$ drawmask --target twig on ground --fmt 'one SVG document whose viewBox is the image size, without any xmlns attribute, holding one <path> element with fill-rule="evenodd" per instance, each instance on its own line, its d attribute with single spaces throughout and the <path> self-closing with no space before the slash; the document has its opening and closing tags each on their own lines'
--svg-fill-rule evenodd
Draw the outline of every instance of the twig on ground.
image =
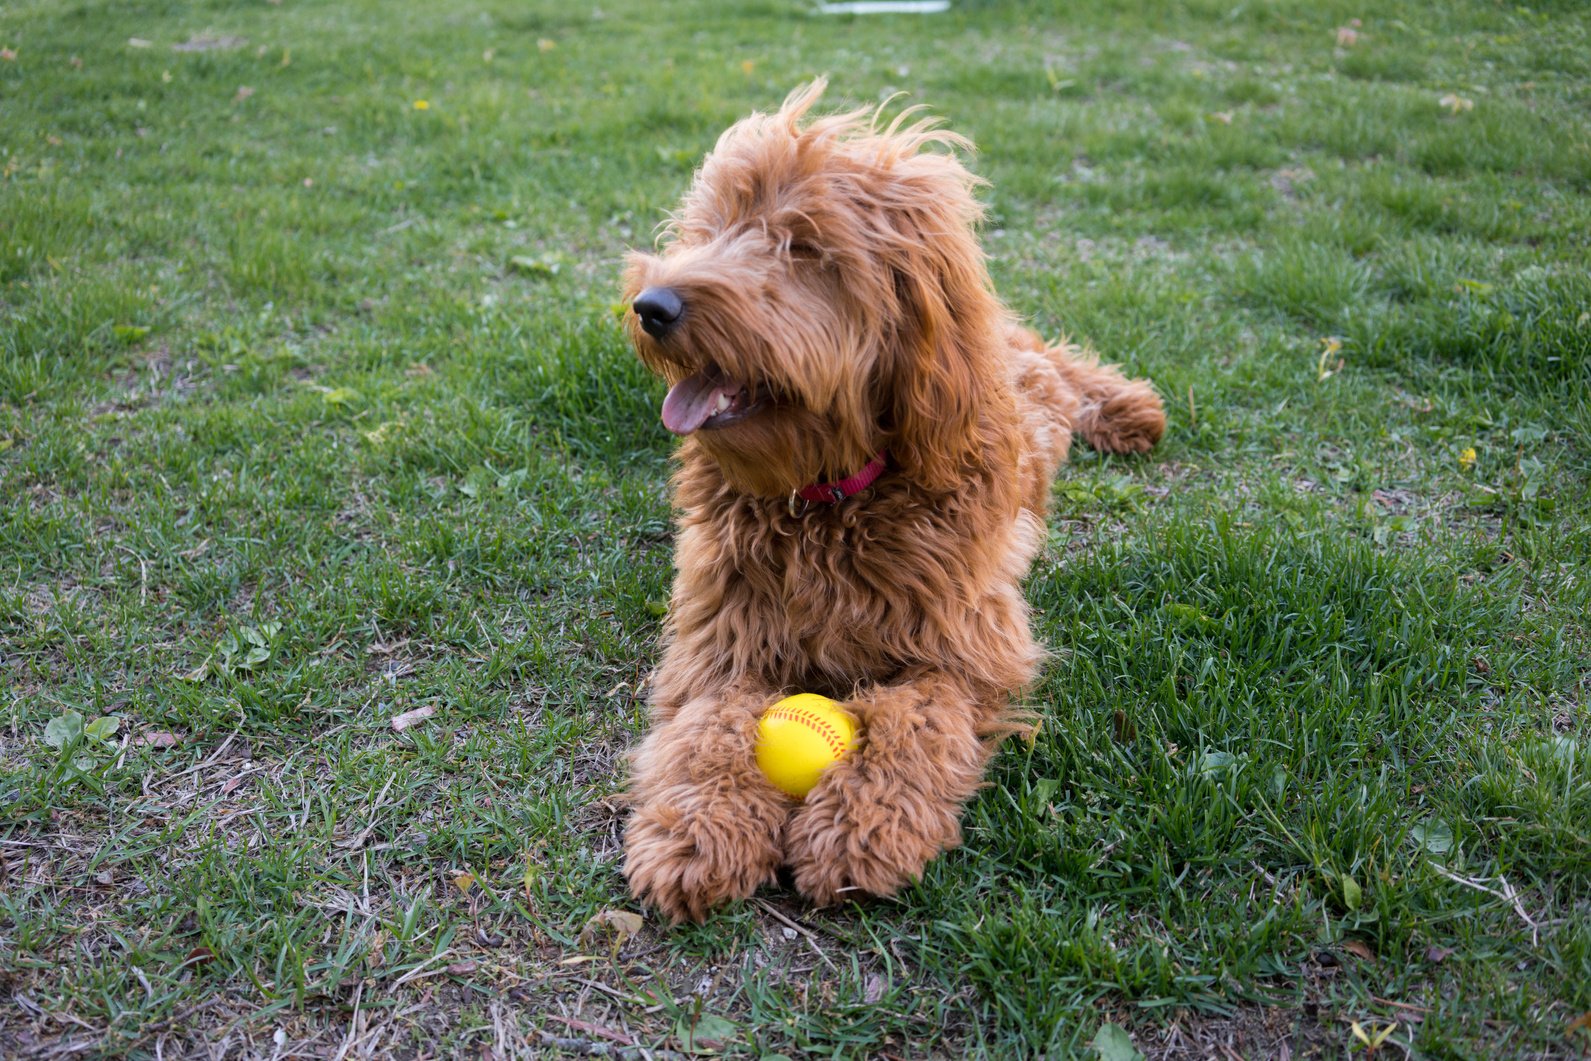
<svg viewBox="0 0 1591 1061">
<path fill-rule="evenodd" d="M 1431 863 L 1432 868 L 1445 877 L 1464 886 L 1489 894 L 1510 904 L 1518 915 L 1531 930 L 1533 946 L 1539 945 L 1539 925 L 1525 910 L 1519 900 L 1518 894 L 1502 875 L 1497 878 L 1505 891 L 1500 892 L 1477 881 L 1460 876 L 1435 863 Z"/>
<path fill-rule="evenodd" d="M 754 901 L 773 917 L 791 929 L 803 935 L 816 955 L 833 971 L 837 968 L 833 962 L 818 945 L 818 938 L 815 932 L 789 917 L 765 900 L 757 897 Z"/>
</svg>

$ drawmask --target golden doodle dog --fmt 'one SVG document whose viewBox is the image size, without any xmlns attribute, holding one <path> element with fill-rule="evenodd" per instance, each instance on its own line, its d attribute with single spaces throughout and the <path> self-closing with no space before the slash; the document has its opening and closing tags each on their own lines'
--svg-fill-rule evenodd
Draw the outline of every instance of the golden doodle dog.
<svg viewBox="0 0 1591 1061">
<path fill-rule="evenodd" d="M 1074 436 L 1106 452 L 1145 452 L 1162 436 L 1165 415 L 1154 391 L 1067 342 L 1052 347 L 1018 323 L 994 292 L 974 227 L 981 217 L 974 178 L 954 154 L 971 143 L 906 113 L 882 129 L 873 110 L 808 118 L 825 85 L 821 80 L 795 91 L 776 114 L 755 113 L 728 129 L 702 164 L 656 255 L 632 253 L 625 276 L 628 325 L 638 356 L 671 386 L 660 410 L 664 426 L 682 437 L 674 486 L 678 514 L 677 569 L 662 661 L 651 681 L 652 729 L 633 754 L 625 872 L 632 892 L 673 920 L 700 920 L 716 905 L 748 896 L 788 866 L 795 888 L 814 904 L 896 892 L 960 837 L 959 818 L 1000 738 L 1024 725 L 1010 704 L 1033 681 L 1044 653 L 1034 640 L 1019 584 L 1042 542 L 1051 482 Z M 798 690 L 835 697 L 860 721 L 861 741 L 800 803 L 776 789 L 757 769 L 753 749 L 759 714 L 778 697 Z"/>
</svg>

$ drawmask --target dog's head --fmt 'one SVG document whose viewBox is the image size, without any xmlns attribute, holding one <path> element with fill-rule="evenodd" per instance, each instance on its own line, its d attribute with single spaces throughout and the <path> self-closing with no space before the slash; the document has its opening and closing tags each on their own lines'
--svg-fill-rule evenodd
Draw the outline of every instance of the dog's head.
<svg viewBox="0 0 1591 1061">
<path fill-rule="evenodd" d="M 808 483 L 850 475 L 886 447 L 903 473 L 935 491 L 949 490 L 976 464 L 985 445 L 980 413 L 987 388 L 998 386 L 993 346 L 1004 310 L 993 294 L 974 227 L 982 212 L 972 192 L 978 182 L 951 153 L 924 148 L 967 149 L 968 141 L 904 114 L 882 129 L 873 110 L 802 120 L 825 88 L 821 79 L 793 93 L 776 114 L 753 114 L 727 130 L 704 161 L 667 231 L 659 254 L 631 253 L 626 274 L 627 324 L 640 358 L 671 385 L 661 416 L 669 430 L 692 437 L 737 488 L 763 496 L 783 496 Z"/>
</svg>

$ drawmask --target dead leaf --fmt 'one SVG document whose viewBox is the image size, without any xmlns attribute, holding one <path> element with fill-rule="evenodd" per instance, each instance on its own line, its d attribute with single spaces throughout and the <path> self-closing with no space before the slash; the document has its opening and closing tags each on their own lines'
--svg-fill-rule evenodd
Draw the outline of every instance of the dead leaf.
<svg viewBox="0 0 1591 1061">
<path fill-rule="evenodd" d="M 1116 709 L 1113 716 L 1113 732 L 1117 742 L 1130 743 L 1135 740 L 1138 732 L 1134 721 L 1124 710 Z"/>
<path fill-rule="evenodd" d="M 1452 948 L 1441 947 L 1436 945 L 1431 945 L 1426 950 L 1424 955 L 1426 960 L 1429 962 L 1438 964 L 1444 962 L 1453 952 Z"/>
<path fill-rule="evenodd" d="M 10 48 L 0 48 L 0 60 L 7 61 L 15 61 L 18 52 Z"/>
<path fill-rule="evenodd" d="M 1339 47 L 1351 47 L 1358 42 L 1359 36 L 1357 29 L 1350 25 L 1336 28 L 1336 42 Z"/>
<path fill-rule="evenodd" d="M 644 923 L 641 915 L 625 910 L 610 909 L 601 911 L 588 920 L 579 935 L 580 945 L 588 945 L 596 939 L 604 935 L 611 935 L 614 939 L 615 946 L 619 946 L 639 932 Z"/>
<path fill-rule="evenodd" d="M 182 964 L 183 967 L 198 966 L 215 961 L 216 954 L 210 948 L 203 946 L 192 948 Z"/>
<path fill-rule="evenodd" d="M 478 963 L 473 960 L 464 960 L 450 964 L 446 967 L 446 971 L 450 974 L 455 975 L 466 975 L 475 971 L 478 967 Z"/>
<path fill-rule="evenodd" d="M 1460 96 L 1455 93 L 1448 93 L 1439 99 L 1438 104 L 1446 109 L 1453 115 L 1473 110 L 1475 106 L 1473 100 Z"/>
<path fill-rule="evenodd" d="M 544 53 L 552 51 L 557 47 L 556 42 L 550 39 L 543 38 L 537 40 L 537 45 L 539 50 Z"/>
<path fill-rule="evenodd" d="M 1577 1031 L 1584 1029 L 1591 1030 L 1591 1012 L 1587 1012 L 1582 1014 L 1568 1023 L 1566 1030 L 1566 1038 L 1571 1036 Z"/>
<path fill-rule="evenodd" d="M 134 746 L 146 746 L 158 748 L 171 748 L 176 746 L 181 742 L 181 738 L 174 733 L 167 731 L 147 731 L 133 742 Z"/>
<path fill-rule="evenodd" d="M 1366 943 L 1357 939 L 1349 939 L 1342 942 L 1340 949 L 1367 961 L 1374 961 L 1374 953 Z"/>
<path fill-rule="evenodd" d="M 146 39 L 135 37 L 130 37 L 127 42 L 130 47 L 135 48 L 148 48 L 152 46 L 152 42 Z"/>
<path fill-rule="evenodd" d="M 233 103 L 240 103 L 248 99 L 254 94 L 255 90 L 251 87 L 245 85 L 238 88 L 233 98 Z"/>
<path fill-rule="evenodd" d="M 476 884 L 476 878 L 472 873 L 465 872 L 455 876 L 453 880 L 454 885 L 463 895 L 468 895 L 471 889 Z"/>
<path fill-rule="evenodd" d="M 247 775 L 247 770 L 231 778 L 222 786 L 221 795 L 227 795 L 234 791 L 241 783 Z"/>
<path fill-rule="evenodd" d="M 398 732 L 402 732 L 420 722 L 433 716 L 436 710 L 435 705 L 428 704 L 394 716 L 390 721 L 391 728 Z"/>
</svg>

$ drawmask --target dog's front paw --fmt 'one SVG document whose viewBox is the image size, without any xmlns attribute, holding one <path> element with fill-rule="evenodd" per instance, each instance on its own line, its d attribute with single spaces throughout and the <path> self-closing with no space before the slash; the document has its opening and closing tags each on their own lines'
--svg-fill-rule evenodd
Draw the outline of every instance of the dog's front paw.
<svg viewBox="0 0 1591 1061">
<path fill-rule="evenodd" d="M 798 891 L 815 905 L 822 906 L 865 896 L 890 896 L 919 878 L 926 863 L 943 850 L 960 844 L 959 804 L 946 805 L 924 792 L 868 779 L 866 765 L 845 761 L 829 771 L 788 825 L 785 832 L 785 856 Z"/>
<path fill-rule="evenodd" d="M 654 906 L 673 922 L 702 921 L 711 909 L 726 902 L 748 897 L 762 884 L 773 881 L 780 856 L 777 838 L 780 821 L 755 800 L 736 806 L 722 804 L 688 811 L 662 801 L 638 808 L 627 829 L 625 874 L 633 896 Z"/>
</svg>

